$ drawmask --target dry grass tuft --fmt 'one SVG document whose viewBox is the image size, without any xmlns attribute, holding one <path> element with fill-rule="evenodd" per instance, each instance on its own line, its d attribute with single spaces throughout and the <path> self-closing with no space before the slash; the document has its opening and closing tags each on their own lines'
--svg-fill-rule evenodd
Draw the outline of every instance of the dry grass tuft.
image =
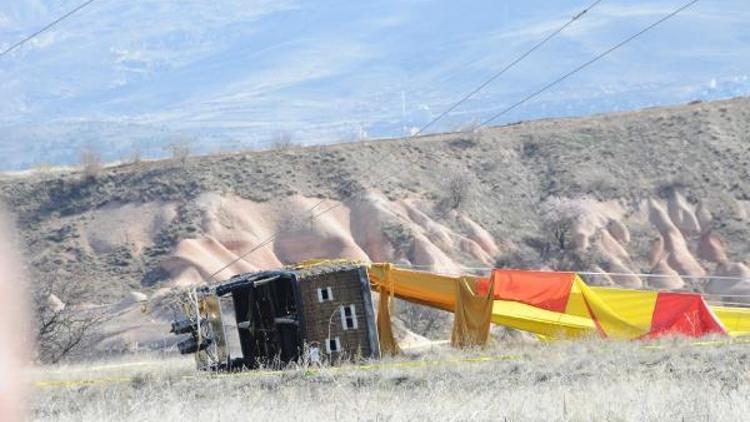
<svg viewBox="0 0 750 422">
<path fill-rule="evenodd" d="M 92 149 L 86 149 L 80 153 L 80 163 L 82 171 L 85 177 L 91 179 L 95 179 L 99 177 L 104 169 L 104 165 L 101 157 L 99 153 Z"/>
</svg>

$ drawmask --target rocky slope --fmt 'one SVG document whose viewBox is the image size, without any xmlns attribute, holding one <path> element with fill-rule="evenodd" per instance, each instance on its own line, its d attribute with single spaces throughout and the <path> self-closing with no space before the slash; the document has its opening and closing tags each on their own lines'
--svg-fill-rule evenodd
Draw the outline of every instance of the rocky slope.
<svg viewBox="0 0 750 422">
<path fill-rule="evenodd" d="M 527 266 L 618 273 L 614 276 L 589 275 L 590 282 L 628 286 L 702 290 L 735 302 L 750 294 L 750 281 L 720 278 L 725 276 L 750 278 L 750 223 L 750 98 L 572 119 L 535 121 L 466 134 L 438 135 L 408 140 L 374 141 L 323 147 L 299 148 L 125 164 L 87 172 L 46 172 L 1 178 L 2 199 L 16 216 L 32 272 L 85 283 L 92 303 L 123 303 L 118 312 L 133 311 L 132 290 L 153 297 L 168 287 L 199 283 L 241 254 L 277 233 L 268 244 L 217 274 L 219 280 L 238 272 L 274 267 L 311 258 L 348 258 L 395 262 L 443 272 L 462 272 L 462 267 Z"/>
</svg>

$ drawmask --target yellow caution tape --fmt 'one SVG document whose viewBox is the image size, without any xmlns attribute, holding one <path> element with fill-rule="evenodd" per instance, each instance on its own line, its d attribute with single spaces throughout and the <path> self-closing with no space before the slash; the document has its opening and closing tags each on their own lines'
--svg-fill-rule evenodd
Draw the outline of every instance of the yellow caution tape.
<svg viewBox="0 0 750 422">
<path fill-rule="evenodd" d="M 377 363 L 340 367 L 307 368 L 304 372 L 305 375 L 315 375 L 329 373 L 343 373 L 361 370 L 372 370 L 388 368 L 414 368 L 432 366 L 440 366 L 449 364 L 472 363 L 478 363 L 519 359 L 521 356 L 511 355 L 499 355 L 497 356 L 485 356 L 456 359 L 404 361 L 400 362 Z M 71 388 L 120 384 L 132 382 L 138 377 L 132 377 L 116 376 L 118 377 L 104 377 L 88 379 L 66 380 L 40 380 L 33 383 L 34 387 L 41 388 L 57 388 L 62 387 Z M 249 371 L 218 373 L 208 373 L 204 375 L 187 375 L 180 377 L 184 380 L 189 380 L 199 378 L 218 379 L 232 377 L 252 377 L 271 376 L 289 373 L 289 370 L 253 370 Z M 109 366 L 115 369 L 116 366 Z"/>
</svg>

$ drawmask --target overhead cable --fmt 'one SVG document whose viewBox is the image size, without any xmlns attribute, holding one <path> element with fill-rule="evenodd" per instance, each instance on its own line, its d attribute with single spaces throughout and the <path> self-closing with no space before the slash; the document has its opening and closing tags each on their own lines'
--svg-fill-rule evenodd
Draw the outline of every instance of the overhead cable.
<svg viewBox="0 0 750 422">
<path fill-rule="evenodd" d="M 699 1 L 700 0 L 692 0 L 665 16 L 606 50 L 556 79 L 534 92 L 483 121 L 479 126 L 484 126 L 488 125 L 498 118 L 504 115 L 532 99 L 598 61 L 623 46 L 664 22 L 670 19 Z"/>
<path fill-rule="evenodd" d="M 96 1 L 97 0 L 88 0 L 45 26 L 39 30 L 26 37 L 0 52 L 0 58 L 19 48 L 25 44 L 58 24 L 82 10 Z"/>
</svg>

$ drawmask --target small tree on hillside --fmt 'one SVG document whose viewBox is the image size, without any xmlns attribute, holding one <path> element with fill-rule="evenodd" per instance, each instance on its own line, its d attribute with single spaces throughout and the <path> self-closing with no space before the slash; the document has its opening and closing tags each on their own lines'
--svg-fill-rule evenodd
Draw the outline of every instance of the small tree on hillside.
<svg viewBox="0 0 750 422">
<path fill-rule="evenodd" d="M 544 203 L 541 209 L 541 213 L 542 221 L 541 228 L 546 234 L 550 241 L 552 247 L 559 250 L 566 250 L 573 247 L 573 237 L 575 228 L 587 211 L 580 203 L 572 200 L 562 198 L 551 198 Z"/>
<path fill-rule="evenodd" d="M 84 289 L 71 278 L 64 281 L 54 275 L 39 275 L 34 278 L 35 283 L 33 291 L 33 308 L 35 314 L 37 349 L 36 359 L 43 363 L 56 363 L 85 349 L 95 337 L 96 331 L 101 321 L 101 315 L 98 311 L 89 309 L 76 309 L 75 305 L 79 304 L 84 293 Z"/>
<path fill-rule="evenodd" d="M 469 173 L 461 171 L 456 171 L 448 174 L 443 187 L 442 198 L 439 205 L 442 210 L 446 211 L 456 210 L 464 208 L 471 202 L 474 191 L 474 179 Z"/>
<path fill-rule="evenodd" d="M 165 147 L 165 148 L 169 153 L 172 159 L 179 163 L 182 167 L 186 166 L 188 158 L 191 156 L 193 143 L 192 139 L 186 138 L 179 138 L 174 141 Z"/>
<path fill-rule="evenodd" d="M 543 267 L 544 265 L 537 251 L 525 245 L 520 247 L 503 253 L 503 254 L 496 256 L 494 266 L 498 268 L 527 269 L 537 269 Z"/>
<path fill-rule="evenodd" d="M 286 150 L 291 148 L 294 146 L 292 133 L 288 131 L 279 131 L 271 138 L 271 145 L 272 149 L 279 150 Z"/>
<path fill-rule="evenodd" d="M 133 144 L 130 152 L 126 160 L 124 160 L 135 166 L 140 165 L 143 160 L 143 152 L 141 148 L 137 144 Z"/>
<path fill-rule="evenodd" d="M 579 202 L 567 199 L 553 198 L 546 201 L 541 208 L 541 220 L 539 236 L 527 238 L 525 242 L 538 253 L 541 263 L 560 270 L 586 270 L 595 265 L 601 260 L 599 254 L 591 247 L 582 251 L 575 242 L 575 229 L 587 211 Z"/>
</svg>

